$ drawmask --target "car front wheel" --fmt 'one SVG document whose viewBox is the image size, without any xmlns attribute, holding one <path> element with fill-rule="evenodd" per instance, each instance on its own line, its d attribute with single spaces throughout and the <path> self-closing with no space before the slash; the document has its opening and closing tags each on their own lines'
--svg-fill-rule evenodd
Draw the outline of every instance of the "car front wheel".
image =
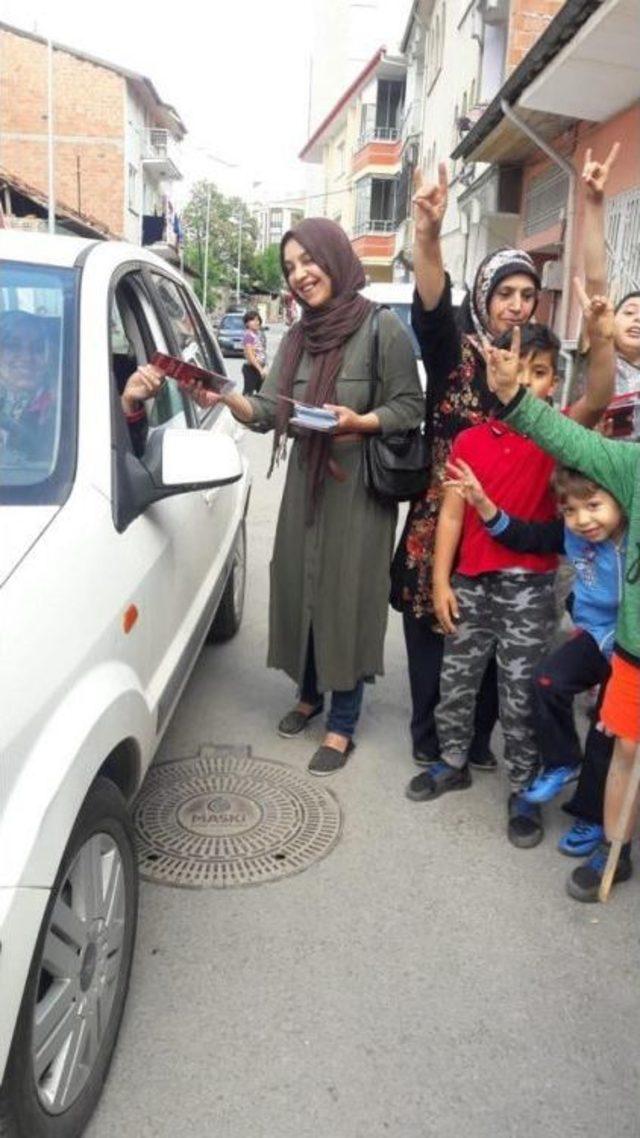
<svg viewBox="0 0 640 1138">
<path fill-rule="evenodd" d="M 100 777 L 89 791 L 71 834 L 45 914 L 28 977 L 0 1097 L 0 1138 L 75 1138 L 82 1133 L 100 1095 L 113 1052 L 125 1004 L 135 940 L 137 917 L 138 885 L 133 826 L 124 798 L 112 783 Z"/>
</svg>

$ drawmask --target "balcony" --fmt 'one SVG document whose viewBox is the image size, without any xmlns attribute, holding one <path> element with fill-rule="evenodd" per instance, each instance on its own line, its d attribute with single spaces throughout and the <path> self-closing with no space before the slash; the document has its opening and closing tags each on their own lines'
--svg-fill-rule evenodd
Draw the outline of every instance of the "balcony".
<svg viewBox="0 0 640 1138">
<path fill-rule="evenodd" d="M 394 256 L 396 224 L 394 220 L 389 218 L 370 218 L 361 220 L 355 224 L 352 242 L 354 250 L 364 263 L 390 264 Z"/>
<path fill-rule="evenodd" d="M 173 154 L 174 150 L 171 134 L 167 129 L 153 128 L 146 131 L 143 146 L 142 162 L 145 169 L 154 174 L 160 179 L 175 181 L 182 179 L 182 175 L 174 160 Z"/>
</svg>

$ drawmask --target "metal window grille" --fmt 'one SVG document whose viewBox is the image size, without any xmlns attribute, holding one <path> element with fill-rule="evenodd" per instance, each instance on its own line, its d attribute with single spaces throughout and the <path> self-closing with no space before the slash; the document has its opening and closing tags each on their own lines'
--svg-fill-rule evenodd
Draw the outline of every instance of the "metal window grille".
<svg viewBox="0 0 640 1138">
<path fill-rule="evenodd" d="M 524 210 L 524 231 L 527 236 L 543 231 L 559 221 L 566 206 L 569 187 L 569 179 L 567 174 L 554 167 L 532 179 L 526 191 Z"/>
<path fill-rule="evenodd" d="M 614 302 L 618 301 L 624 294 L 630 291 L 640 289 L 640 186 L 606 200 L 607 277 Z"/>
</svg>

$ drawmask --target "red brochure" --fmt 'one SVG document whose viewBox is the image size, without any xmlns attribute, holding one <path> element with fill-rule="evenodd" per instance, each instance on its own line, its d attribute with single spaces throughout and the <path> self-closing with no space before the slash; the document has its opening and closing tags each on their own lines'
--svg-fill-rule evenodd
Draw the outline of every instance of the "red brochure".
<svg viewBox="0 0 640 1138">
<path fill-rule="evenodd" d="M 200 368 L 195 365 L 156 351 L 150 362 L 167 376 L 183 382 L 195 381 L 200 383 L 206 388 L 220 394 L 234 390 L 234 384 L 226 376 Z"/>
</svg>

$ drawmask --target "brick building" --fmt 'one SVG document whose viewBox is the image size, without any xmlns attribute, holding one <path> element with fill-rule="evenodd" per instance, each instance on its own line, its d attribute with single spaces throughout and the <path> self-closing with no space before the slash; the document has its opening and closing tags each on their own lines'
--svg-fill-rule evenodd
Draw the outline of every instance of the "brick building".
<svg viewBox="0 0 640 1138">
<path fill-rule="evenodd" d="M 544 288 L 539 317 L 551 322 L 567 346 L 572 347 L 578 334 L 579 308 L 570 288 L 573 275 L 582 271 L 584 201 L 580 188 L 580 177 L 588 147 L 598 159 L 605 158 L 615 140 L 623 144 L 607 188 L 606 217 L 610 286 L 615 298 L 640 286 L 640 56 L 637 49 L 640 0 L 567 0 L 533 48 L 525 56 L 454 152 L 454 158 L 468 162 L 489 162 L 497 177 L 504 170 L 517 171 L 522 183 L 514 240 L 532 254 L 541 272 Z"/>
<path fill-rule="evenodd" d="M 80 215 L 93 218 L 111 235 L 138 243 L 174 239 L 171 184 L 181 177 L 175 158 L 175 148 L 187 132 L 177 112 L 162 101 L 149 78 L 56 43 L 52 44 L 52 88 L 55 197 Z M 47 166 L 49 73 L 47 40 L 0 22 L 0 171 L 46 195 L 48 184 Z"/>
</svg>

